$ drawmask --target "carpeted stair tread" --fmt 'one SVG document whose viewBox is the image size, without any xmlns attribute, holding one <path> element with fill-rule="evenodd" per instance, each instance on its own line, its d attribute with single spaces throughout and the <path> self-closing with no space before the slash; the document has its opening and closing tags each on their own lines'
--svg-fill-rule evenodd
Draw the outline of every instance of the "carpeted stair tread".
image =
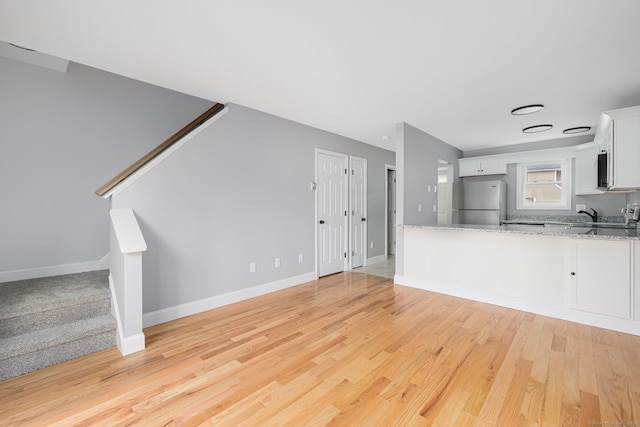
<svg viewBox="0 0 640 427">
<path fill-rule="evenodd" d="M 7 338 L 0 339 L 0 361 L 55 346 L 108 332 L 112 333 L 113 339 L 113 345 L 115 345 L 115 333 L 116 325 L 115 321 L 111 315 L 104 315 L 98 317 L 82 320 L 51 328 L 43 329 Z"/>
<path fill-rule="evenodd" d="M 76 304 L 82 304 L 93 301 L 110 300 L 110 295 L 108 281 L 108 270 L 97 271 L 67 275 L 2 283 L 0 285 L 0 319 L 5 319 L 47 311 L 59 309 Z"/>
</svg>

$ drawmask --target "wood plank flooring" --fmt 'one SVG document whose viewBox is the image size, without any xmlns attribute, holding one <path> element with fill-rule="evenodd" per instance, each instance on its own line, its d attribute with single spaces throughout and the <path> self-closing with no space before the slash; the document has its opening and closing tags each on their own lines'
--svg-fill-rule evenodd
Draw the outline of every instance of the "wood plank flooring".
<svg viewBox="0 0 640 427">
<path fill-rule="evenodd" d="M 400 286 L 385 278 L 349 272 L 146 329 L 147 350 L 123 358 L 114 348 L 0 382 L 0 426 L 140 425 L 279 426 L 640 426 L 640 337 L 609 331 L 527 313 Z"/>
</svg>

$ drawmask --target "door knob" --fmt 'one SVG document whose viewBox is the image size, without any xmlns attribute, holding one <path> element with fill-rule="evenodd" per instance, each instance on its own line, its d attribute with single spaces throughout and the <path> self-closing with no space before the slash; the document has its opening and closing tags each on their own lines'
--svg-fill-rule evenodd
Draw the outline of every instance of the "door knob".
<svg viewBox="0 0 640 427">
<path fill-rule="evenodd" d="M 319 222 L 320 224 L 324 224 L 326 222 L 324 220 L 320 220 Z"/>
<path fill-rule="evenodd" d="M 574 272 L 569 273 L 573 276 L 574 276 L 577 274 Z"/>
</svg>

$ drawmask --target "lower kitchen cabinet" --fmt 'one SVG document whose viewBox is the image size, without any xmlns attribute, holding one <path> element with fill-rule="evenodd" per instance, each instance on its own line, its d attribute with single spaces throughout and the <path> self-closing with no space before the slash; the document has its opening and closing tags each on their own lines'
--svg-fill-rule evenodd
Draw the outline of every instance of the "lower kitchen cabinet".
<svg viewBox="0 0 640 427">
<path fill-rule="evenodd" d="M 422 225 L 403 227 L 402 273 L 395 276 L 395 283 L 432 291 L 619 331 L 640 336 L 640 240 L 636 238 L 606 238 L 598 236 L 571 237 L 561 232 L 548 234 L 531 232 L 503 231 L 494 227 L 445 227 Z"/>
<path fill-rule="evenodd" d="M 570 308 L 593 313 L 627 319 L 632 317 L 631 303 L 632 299 L 632 243 L 628 241 L 606 240 L 584 240 L 572 240 L 569 258 L 569 274 Z"/>
</svg>

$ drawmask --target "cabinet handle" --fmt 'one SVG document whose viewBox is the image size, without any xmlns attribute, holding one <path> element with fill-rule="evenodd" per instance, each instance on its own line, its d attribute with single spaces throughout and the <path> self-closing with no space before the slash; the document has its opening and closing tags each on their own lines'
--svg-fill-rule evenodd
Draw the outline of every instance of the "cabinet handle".
<svg viewBox="0 0 640 427">
<path fill-rule="evenodd" d="M 574 276 L 577 274 L 574 272 L 569 273 L 573 276 Z"/>
</svg>

